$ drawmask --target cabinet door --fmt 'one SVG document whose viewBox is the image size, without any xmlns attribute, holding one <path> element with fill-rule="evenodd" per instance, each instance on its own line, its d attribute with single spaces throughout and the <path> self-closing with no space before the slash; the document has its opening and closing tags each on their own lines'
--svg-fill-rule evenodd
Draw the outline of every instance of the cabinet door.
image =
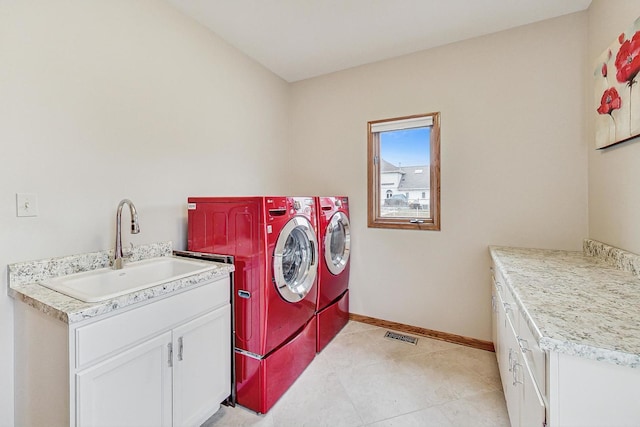
<svg viewBox="0 0 640 427">
<path fill-rule="evenodd" d="M 543 400 L 538 391 L 534 382 L 532 375 L 525 365 L 523 372 L 522 397 L 520 412 L 520 426 L 525 427 L 541 427 L 545 425 L 545 406 Z M 525 363 L 524 358 L 521 363 Z"/>
<path fill-rule="evenodd" d="M 231 354 L 230 307 L 229 305 L 209 313 L 175 329 L 173 333 L 173 340 L 175 352 L 174 359 L 174 418 L 174 426 L 198 426 L 216 412 L 220 403 L 231 394 Z"/>
<path fill-rule="evenodd" d="M 503 338 L 504 348 L 508 361 L 508 372 L 502 377 L 503 385 L 510 423 L 514 427 L 519 426 L 521 393 L 520 386 L 523 366 L 521 358 L 519 356 L 520 353 L 515 331 L 511 322 L 505 312 L 506 319 Z"/>
<path fill-rule="evenodd" d="M 501 296 L 500 292 L 496 292 L 496 317 L 495 322 L 498 346 L 496 352 L 499 370 L 503 386 L 503 391 L 506 395 L 510 384 L 509 380 L 512 376 L 513 358 L 513 350 L 509 344 L 510 327 L 505 310 L 505 303 Z"/>
<path fill-rule="evenodd" d="M 171 333 L 167 332 L 78 373 L 76 377 L 76 389 L 77 426 L 107 427 L 122 426 L 150 427 L 171 426 L 172 382 L 170 360 Z"/>
<path fill-rule="evenodd" d="M 492 296 L 491 300 L 492 316 L 492 338 L 496 355 L 500 354 L 500 344 L 498 336 L 499 311 L 498 303 L 499 305 L 499 300 L 496 287 L 495 280 L 492 275 Z"/>
</svg>

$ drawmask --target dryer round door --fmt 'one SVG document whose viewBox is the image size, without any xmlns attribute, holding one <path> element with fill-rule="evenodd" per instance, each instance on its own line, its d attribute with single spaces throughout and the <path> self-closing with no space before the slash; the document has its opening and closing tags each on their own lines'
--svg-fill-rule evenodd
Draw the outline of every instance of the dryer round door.
<svg viewBox="0 0 640 427">
<path fill-rule="evenodd" d="M 332 274 L 337 275 L 341 273 L 346 267 L 350 253 L 350 226 L 348 216 L 342 212 L 336 212 L 332 217 L 326 229 L 324 244 L 324 256 L 327 267 Z"/>
<path fill-rule="evenodd" d="M 274 274 L 275 284 L 280 294 L 286 301 L 297 302 L 303 299 L 312 288 L 316 278 L 318 253 L 317 240 L 311 223 L 305 217 L 294 217 L 284 226 L 277 240 L 274 252 Z"/>
</svg>

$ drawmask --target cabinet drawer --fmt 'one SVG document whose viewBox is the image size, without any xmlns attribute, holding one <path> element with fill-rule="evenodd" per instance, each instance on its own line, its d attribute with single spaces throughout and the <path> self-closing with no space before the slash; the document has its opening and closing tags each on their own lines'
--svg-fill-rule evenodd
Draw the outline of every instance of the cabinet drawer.
<svg viewBox="0 0 640 427">
<path fill-rule="evenodd" d="M 495 281 L 495 286 L 497 290 L 497 299 L 499 307 L 504 314 L 504 320 L 505 324 L 504 327 L 506 327 L 508 322 L 511 324 L 513 329 L 517 330 L 518 323 L 517 307 L 513 298 L 510 292 L 503 283 L 503 286 L 497 281 Z"/>
<path fill-rule="evenodd" d="M 541 394 L 545 394 L 546 388 L 546 381 L 545 368 L 546 364 L 545 357 L 545 353 L 539 347 L 538 342 L 530 328 L 523 314 L 520 313 L 519 325 L 517 338 L 523 354 L 530 369 L 535 382 Z"/>
<path fill-rule="evenodd" d="M 520 426 L 546 426 L 546 408 L 544 400 L 535 382 L 531 369 L 526 358 L 521 358 L 522 362 L 521 369 L 522 373 L 521 394 L 519 405 L 519 410 Z"/>
<path fill-rule="evenodd" d="M 494 266 L 493 271 L 493 278 L 494 284 L 500 296 L 504 302 L 510 303 L 514 302 L 513 298 L 499 270 L 498 271 Z"/>
<path fill-rule="evenodd" d="M 75 355 L 75 367 L 80 370 L 101 359 L 135 344 L 140 341 L 168 330 L 194 316 L 229 303 L 230 282 L 228 276 L 226 278 L 205 284 L 194 289 L 182 292 L 139 307 L 75 329 L 76 350 Z"/>
</svg>

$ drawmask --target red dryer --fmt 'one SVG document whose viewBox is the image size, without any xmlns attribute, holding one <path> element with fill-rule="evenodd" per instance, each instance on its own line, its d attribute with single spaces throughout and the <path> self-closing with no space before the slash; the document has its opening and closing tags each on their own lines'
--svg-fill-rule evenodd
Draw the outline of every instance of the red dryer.
<svg viewBox="0 0 640 427">
<path fill-rule="evenodd" d="M 297 378 L 313 359 L 316 352 L 316 318 L 318 254 L 316 205 L 313 197 L 189 197 L 188 202 L 188 247 L 189 251 L 233 255 L 235 265 L 235 348 L 237 403 L 259 413 L 266 413 Z"/>
<path fill-rule="evenodd" d="M 349 294 L 348 287 L 349 279 L 350 231 L 348 198 L 344 196 L 338 197 L 316 197 L 316 203 L 318 210 L 318 238 L 320 245 L 321 258 L 319 271 L 317 309 L 317 352 L 321 351 L 346 324 L 349 317 Z"/>
</svg>

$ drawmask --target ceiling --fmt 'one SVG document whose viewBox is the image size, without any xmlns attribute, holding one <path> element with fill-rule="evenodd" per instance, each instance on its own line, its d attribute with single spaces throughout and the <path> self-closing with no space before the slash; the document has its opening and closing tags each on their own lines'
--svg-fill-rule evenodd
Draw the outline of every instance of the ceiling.
<svg viewBox="0 0 640 427">
<path fill-rule="evenodd" d="M 398 56 L 583 10 L 589 7 L 591 0 L 166 0 L 178 9 L 206 26 L 225 40 L 287 81 L 292 82 Z"/>
</svg>

